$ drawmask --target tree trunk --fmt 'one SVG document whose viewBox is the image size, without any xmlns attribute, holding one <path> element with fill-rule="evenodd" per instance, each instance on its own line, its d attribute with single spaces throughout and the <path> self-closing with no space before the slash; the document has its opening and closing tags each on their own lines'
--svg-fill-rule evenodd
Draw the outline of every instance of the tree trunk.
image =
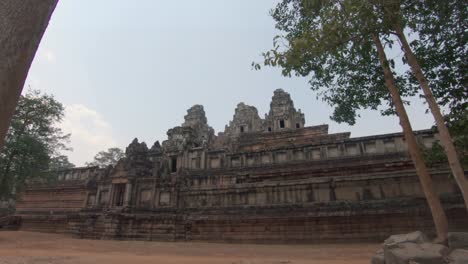
<svg viewBox="0 0 468 264">
<path fill-rule="evenodd" d="M 419 64 L 417 59 L 408 43 L 403 31 L 402 27 L 397 24 L 395 27 L 396 33 L 401 43 L 402 47 L 412 71 L 419 83 L 422 89 L 431 112 L 434 117 L 438 130 L 440 136 L 440 140 L 443 146 L 448 159 L 449 165 L 456 181 L 457 182 L 463 196 L 465 204 L 468 211 L 468 181 L 465 176 L 450 134 L 445 124 L 444 118 L 430 88 L 427 80 Z"/>
<path fill-rule="evenodd" d="M 0 151 L 2 150 L 6 134 L 20 95 L 24 85 L 25 80 L 35 54 L 58 0 L 0 0 Z"/>
<path fill-rule="evenodd" d="M 395 83 L 394 77 L 389 65 L 383 46 L 378 35 L 373 34 L 372 37 L 377 49 L 379 59 L 384 72 L 385 83 L 390 93 L 398 115 L 403 132 L 408 148 L 408 150 L 413 162 L 428 204 L 432 214 L 437 236 L 437 241 L 445 242 L 447 238 L 448 226 L 448 222 L 439 198 L 434 189 L 431 177 L 429 174 L 421 154 L 408 117 L 403 103 L 400 96 L 399 91 Z"/>
</svg>

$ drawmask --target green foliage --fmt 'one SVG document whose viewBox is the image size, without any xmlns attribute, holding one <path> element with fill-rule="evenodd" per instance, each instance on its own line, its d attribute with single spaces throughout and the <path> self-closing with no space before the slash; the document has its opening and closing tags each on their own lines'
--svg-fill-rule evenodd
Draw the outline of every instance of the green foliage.
<svg viewBox="0 0 468 264">
<path fill-rule="evenodd" d="M 63 105 L 55 100 L 52 96 L 33 90 L 20 97 L 17 108 L 15 112 L 7 135 L 4 149 L 0 154 L 0 198 L 9 198 L 13 197 L 17 190 L 22 187 L 27 180 L 43 179 L 49 176 L 47 172 L 52 158 L 58 155 L 61 150 L 67 149 L 65 144 L 69 140 L 69 135 L 66 135 L 55 125 L 62 120 L 64 113 Z"/>
<path fill-rule="evenodd" d="M 98 166 L 102 168 L 106 167 L 110 165 L 114 166 L 120 159 L 125 157 L 125 153 L 119 148 L 110 148 L 106 151 L 101 151 L 95 155 L 94 160 L 93 162 L 86 163 L 87 166 Z"/>
<path fill-rule="evenodd" d="M 458 155 L 461 163 L 464 169 L 468 170 L 468 108 L 456 114 L 452 115 L 448 120 L 448 127 L 454 141 L 454 144 L 457 149 Z"/>
<path fill-rule="evenodd" d="M 419 148 L 423 150 L 423 155 L 425 162 L 428 167 L 433 167 L 437 166 L 441 164 L 447 164 L 448 161 L 443 148 L 439 143 L 440 142 L 435 142 L 430 149 L 425 147 L 421 144 Z"/>
<path fill-rule="evenodd" d="M 378 35 L 385 45 L 387 51 L 393 47 L 395 30 L 398 25 L 404 28 L 406 33 L 413 36 L 411 46 L 429 81 L 434 94 L 440 104 L 450 108 L 449 118 L 454 118 L 468 108 L 467 70 L 468 66 L 466 42 L 468 38 L 468 10 L 464 0 L 449 0 L 445 1 L 433 0 L 419 1 L 404 0 L 283 0 L 270 12 L 276 23 L 276 28 L 285 33 L 274 38 L 273 49 L 263 54 L 263 65 L 281 67 L 283 75 L 288 76 L 294 75 L 310 77 L 310 87 L 326 102 L 335 108 L 332 120 L 354 124 L 360 109 L 376 109 L 384 104 L 383 114 L 394 114 L 390 97 L 384 86 L 383 75 L 371 37 L 372 33 Z M 416 95 L 420 85 L 409 70 L 405 73 L 397 74 L 395 68 L 397 64 L 407 64 L 404 55 L 399 62 L 390 58 L 389 63 L 397 79 L 401 97 Z M 253 63 L 254 69 L 261 69 L 260 64 Z"/>
<path fill-rule="evenodd" d="M 394 114 L 391 97 L 385 85 L 384 76 L 372 38 L 372 34 L 380 35 L 386 46 L 391 47 L 393 41 L 389 36 L 389 28 L 377 5 L 365 0 L 333 0 L 329 1 L 313 0 L 308 1 L 296 0 L 282 0 L 271 13 L 279 30 L 283 31 L 285 35 L 275 37 L 273 50 L 263 53 L 264 60 L 263 65 L 281 67 L 283 75 L 288 76 L 294 74 L 300 76 L 309 76 L 311 89 L 318 92 L 319 96 L 326 102 L 336 108 L 331 118 L 336 121 L 354 124 L 360 109 L 377 109 L 385 104 L 382 114 Z M 405 79 L 397 76 L 395 72 L 398 87 L 402 96 L 410 96 L 416 94 L 416 87 L 405 83 Z M 391 69 L 395 70 L 395 60 L 389 60 Z M 260 68 L 260 64 L 253 64 L 256 69 Z"/>
<path fill-rule="evenodd" d="M 452 137 L 459 158 L 461 163 L 465 170 L 468 169 L 468 109 L 467 109 L 456 115 L 453 115 L 453 118 L 447 118 L 446 124 Z M 437 166 L 441 164 L 447 164 L 448 161 L 443 148 L 437 141 L 432 147 L 428 149 L 424 149 L 424 156 L 426 163 L 430 166 Z"/>
<path fill-rule="evenodd" d="M 49 168 L 49 170 L 54 171 L 73 168 L 76 166 L 74 164 L 69 161 L 67 156 L 63 155 L 59 155 L 50 159 Z"/>
<path fill-rule="evenodd" d="M 431 88 L 440 105 L 447 106 L 450 110 L 449 119 L 455 122 L 461 118 L 460 114 L 466 114 L 466 109 L 468 109 L 468 76 L 467 72 L 468 68 L 468 50 L 467 46 L 468 34 L 468 9 L 464 0 L 427 0 L 423 1 L 405 1 L 402 10 L 402 14 L 406 21 L 408 29 L 417 33 L 418 38 L 411 43 L 412 48 L 431 86 Z M 408 71 L 408 78 L 415 83 L 417 82 Z"/>
</svg>

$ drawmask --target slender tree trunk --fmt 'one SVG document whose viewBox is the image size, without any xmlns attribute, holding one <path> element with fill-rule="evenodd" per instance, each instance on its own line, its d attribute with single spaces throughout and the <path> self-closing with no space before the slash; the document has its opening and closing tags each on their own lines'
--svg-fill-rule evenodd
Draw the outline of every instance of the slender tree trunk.
<svg viewBox="0 0 468 264">
<path fill-rule="evenodd" d="M 0 0 L 0 151 L 2 150 L 6 134 L 24 84 L 29 69 L 41 39 L 58 1 L 59 0 Z"/>
<path fill-rule="evenodd" d="M 394 78 L 393 74 L 389 66 L 383 46 L 378 35 L 373 34 L 372 37 L 377 49 L 379 59 L 384 72 L 385 83 L 390 93 L 398 115 L 403 132 L 408 148 L 408 150 L 413 162 L 428 204 L 432 214 L 437 236 L 437 241 L 441 242 L 445 242 L 447 238 L 448 226 L 448 222 L 439 198 L 433 187 L 433 183 L 421 154 L 408 117 L 397 87 Z"/>
<path fill-rule="evenodd" d="M 412 71 L 419 83 L 423 91 L 426 100 L 429 106 L 431 112 L 434 117 L 438 130 L 440 136 L 440 140 L 443 146 L 447 156 L 449 164 L 455 179 L 457 182 L 463 196 L 465 204 L 468 211 L 468 181 L 465 176 L 450 134 L 445 124 L 444 118 L 430 88 L 427 80 L 419 64 L 417 59 L 408 43 L 401 26 L 397 24 L 395 28 L 398 37 L 401 43 L 402 47 Z"/>
</svg>

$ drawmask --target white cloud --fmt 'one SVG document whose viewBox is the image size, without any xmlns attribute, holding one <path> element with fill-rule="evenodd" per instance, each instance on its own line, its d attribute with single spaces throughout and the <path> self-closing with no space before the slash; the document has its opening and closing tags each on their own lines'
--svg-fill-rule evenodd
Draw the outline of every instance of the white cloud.
<svg viewBox="0 0 468 264">
<path fill-rule="evenodd" d="M 56 61 L 56 57 L 55 52 L 49 49 L 40 50 L 42 49 L 40 49 L 38 53 L 39 53 L 38 56 L 39 58 L 49 63 L 54 63 Z"/>
<path fill-rule="evenodd" d="M 65 106 L 65 117 L 60 126 L 65 133 L 71 133 L 71 140 L 70 145 L 73 149 L 73 151 L 67 154 L 71 162 L 78 166 L 82 166 L 86 162 L 92 161 L 94 155 L 100 151 L 105 150 L 109 148 L 119 146 L 113 136 L 111 125 L 104 120 L 98 112 L 83 105 L 79 104 Z"/>
</svg>

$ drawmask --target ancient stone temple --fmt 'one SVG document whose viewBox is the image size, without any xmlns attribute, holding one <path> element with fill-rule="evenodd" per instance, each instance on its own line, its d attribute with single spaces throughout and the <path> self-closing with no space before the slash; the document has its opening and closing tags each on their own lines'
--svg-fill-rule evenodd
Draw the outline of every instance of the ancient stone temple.
<svg viewBox="0 0 468 264">
<path fill-rule="evenodd" d="M 222 133 L 216 134 L 209 125 L 202 105 L 196 105 L 189 109 L 183 124 L 167 131 L 168 140 L 156 142 L 149 148 L 146 144 L 135 139 L 126 147 L 126 156 L 113 167 L 103 169 L 95 167 L 79 168 L 58 172 L 56 181 L 48 184 L 30 184 L 20 195 L 17 204 L 17 214 L 21 219 L 21 230 L 70 233 L 82 238 L 136 239 L 143 240 L 184 240 L 258 242 L 323 242 L 380 240 L 392 234 L 416 230 L 433 232 L 432 220 L 401 133 L 352 138 L 349 133 L 329 133 L 327 125 L 305 126 L 304 114 L 296 109 L 289 94 L 279 89 L 274 92 L 268 113 L 262 119 L 255 107 L 240 103 L 235 110 L 233 118 Z M 446 166 L 442 165 L 430 171 L 447 213 L 451 230 L 468 230 L 468 216 L 457 187 Z M 415 131 L 421 146 L 431 147 L 438 137 L 432 130 Z"/>
</svg>

